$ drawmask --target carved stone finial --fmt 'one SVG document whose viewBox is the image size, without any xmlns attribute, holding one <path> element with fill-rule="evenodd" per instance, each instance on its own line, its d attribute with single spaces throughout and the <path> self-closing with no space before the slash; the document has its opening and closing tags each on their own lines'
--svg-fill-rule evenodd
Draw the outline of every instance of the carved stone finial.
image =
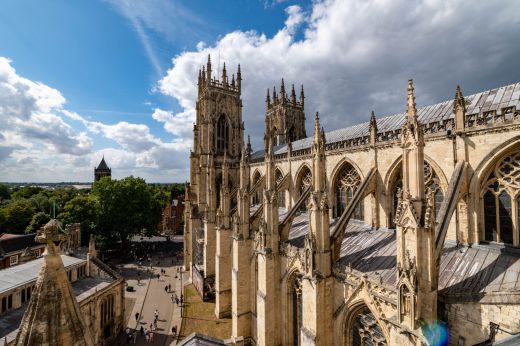
<svg viewBox="0 0 520 346">
<path fill-rule="evenodd" d="M 413 79 L 409 79 L 408 81 L 407 96 L 407 117 L 410 119 L 416 119 L 417 117 L 417 112 L 414 92 Z"/>
</svg>

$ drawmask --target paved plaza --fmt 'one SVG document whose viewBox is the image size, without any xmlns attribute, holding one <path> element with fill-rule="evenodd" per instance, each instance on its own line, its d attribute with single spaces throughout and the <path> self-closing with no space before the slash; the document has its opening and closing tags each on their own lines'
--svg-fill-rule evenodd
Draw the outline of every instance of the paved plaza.
<svg viewBox="0 0 520 346">
<path fill-rule="evenodd" d="M 129 286 L 134 288 L 136 292 L 124 292 L 127 299 L 127 328 L 132 334 L 136 331 L 135 345 L 147 345 L 146 337 L 140 333 L 141 327 L 150 331 L 155 318 L 154 313 L 158 311 L 157 327 L 153 333 L 153 340 L 148 343 L 158 345 L 175 345 L 177 341 L 172 333 L 172 329 L 175 325 L 179 332 L 181 325 L 181 304 L 177 305 L 171 296 L 181 297 L 181 276 L 179 272 L 181 261 L 176 255 L 180 251 L 155 251 L 151 250 L 151 265 L 147 258 L 139 264 L 139 261 L 126 264 L 118 265 Z M 120 345 L 134 344 L 133 339 L 128 342 L 124 334 L 120 340 Z M 182 284 L 186 283 L 189 278 L 187 274 L 183 272 Z M 174 238 L 173 243 L 183 242 L 181 238 Z M 140 315 L 136 321 L 136 313 Z M 165 271 L 162 275 L 161 270 Z M 181 249 L 183 245 L 179 244 Z M 169 289 L 165 289 L 168 285 Z"/>
</svg>

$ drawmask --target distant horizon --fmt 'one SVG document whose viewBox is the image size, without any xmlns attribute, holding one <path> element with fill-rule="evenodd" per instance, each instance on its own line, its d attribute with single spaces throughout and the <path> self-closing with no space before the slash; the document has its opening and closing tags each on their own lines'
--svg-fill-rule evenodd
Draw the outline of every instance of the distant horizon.
<svg viewBox="0 0 520 346">
<path fill-rule="evenodd" d="M 0 184 L 22 184 L 26 185 L 30 184 L 41 185 L 49 184 L 56 185 L 60 184 L 67 185 L 80 185 L 93 184 L 94 182 L 95 181 L 89 182 L 84 181 L 82 182 L 78 181 L 78 182 L 74 181 L 68 182 L 69 181 L 54 182 L 44 181 L 46 182 L 29 181 L 25 182 L 5 181 L 0 181 Z M 189 182 L 150 182 L 143 178 L 147 184 L 160 184 L 164 185 L 171 184 L 185 184 Z M 119 180 L 127 178 L 125 177 L 118 179 L 112 179 L 115 180 Z M 139 178 L 141 177 L 137 177 L 135 178 Z"/>
</svg>

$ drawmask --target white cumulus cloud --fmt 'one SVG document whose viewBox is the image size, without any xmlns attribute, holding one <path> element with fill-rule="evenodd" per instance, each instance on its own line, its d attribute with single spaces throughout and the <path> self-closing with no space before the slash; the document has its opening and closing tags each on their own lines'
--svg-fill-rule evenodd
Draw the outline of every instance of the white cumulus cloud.
<svg viewBox="0 0 520 346">
<path fill-rule="evenodd" d="M 286 86 L 304 84 L 306 97 L 307 130 L 311 130 L 312 113 L 320 111 L 326 131 L 369 120 L 371 109 L 380 117 L 402 111 L 405 107 L 406 80 L 414 77 L 418 103 L 424 105 L 453 97 L 455 86 L 460 83 L 464 93 L 469 94 L 520 80 L 517 60 L 520 53 L 517 36 L 520 19 L 517 15 L 517 2 L 513 0 L 480 2 L 469 5 L 463 0 L 408 1 L 404 0 L 383 1 L 379 0 L 326 0 L 314 2 L 309 13 L 304 13 L 300 7 L 295 5 L 287 7 L 285 24 L 272 38 L 255 31 L 236 31 L 228 33 L 213 43 L 204 42 L 197 45 L 197 50 L 183 52 L 172 59 L 172 66 L 158 84 L 159 91 L 175 98 L 183 108 L 183 113 L 194 118 L 197 88 L 196 83 L 198 70 L 206 61 L 209 53 L 212 57 L 214 70 L 217 65 L 214 60 L 220 55 L 220 61 L 225 61 L 229 73 L 236 70 L 237 64 L 241 64 L 243 80 L 242 84 L 243 114 L 247 132 L 252 134 L 253 144 L 259 145 L 263 136 L 264 103 L 266 88 L 276 85 L 278 90 L 281 77 L 285 78 Z"/>
</svg>

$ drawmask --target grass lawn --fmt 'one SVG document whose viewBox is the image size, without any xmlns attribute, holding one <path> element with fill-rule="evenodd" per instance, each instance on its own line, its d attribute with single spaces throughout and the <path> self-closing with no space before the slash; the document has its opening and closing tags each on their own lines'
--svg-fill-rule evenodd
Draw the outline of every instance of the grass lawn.
<svg viewBox="0 0 520 346">
<path fill-rule="evenodd" d="M 194 286 L 191 284 L 186 286 L 185 287 L 185 305 L 184 316 L 180 332 L 182 338 L 187 336 L 194 332 L 195 332 L 221 339 L 228 339 L 231 335 L 231 319 L 217 319 L 214 312 L 215 306 L 215 302 L 203 302 L 196 290 Z"/>
</svg>

